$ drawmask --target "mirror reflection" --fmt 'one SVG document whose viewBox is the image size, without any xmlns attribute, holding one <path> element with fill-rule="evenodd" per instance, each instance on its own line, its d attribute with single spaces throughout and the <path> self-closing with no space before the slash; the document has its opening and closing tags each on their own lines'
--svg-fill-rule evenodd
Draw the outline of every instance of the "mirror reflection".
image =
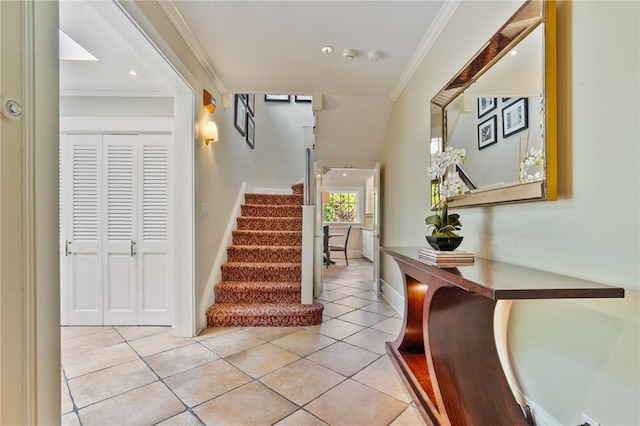
<svg viewBox="0 0 640 426">
<path fill-rule="evenodd" d="M 520 164 L 523 160 L 525 153 L 530 153 L 532 148 L 536 152 L 544 150 L 542 134 L 544 127 L 542 105 L 542 26 L 538 28 L 510 51 L 515 54 L 507 54 L 445 109 L 447 145 L 466 149 L 468 162 L 462 167 L 477 187 L 468 189 L 480 189 L 532 180 L 536 175 L 538 180 L 542 179 L 542 164 L 530 168 L 520 177 Z"/>
<path fill-rule="evenodd" d="M 449 146 L 466 149 L 467 163 L 458 170 L 466 185 L 467 193 L 450 203 L 457 206 L 488 204 L 538 199 L 553 199 L 556 195 L 549 193 L 549 154 L 554 165 L 555 140 L 552 144 L 548 129 L 548 121 L 553 113 L 548 107 L 555 99 L 555 95 L 549 93 L 546 77 L 550 64 L 550 52 L 547 41 L 549 25 L 543 18 L 543 1 L 529 1 L 501 28 L 483 48 L 432 100 L 432 151 Z M 491 196 L 473 197 L 476 193 L 492 191 Z M 507 191 L 495 192 L 502 188 L 512 188 Z"/>
</svg>

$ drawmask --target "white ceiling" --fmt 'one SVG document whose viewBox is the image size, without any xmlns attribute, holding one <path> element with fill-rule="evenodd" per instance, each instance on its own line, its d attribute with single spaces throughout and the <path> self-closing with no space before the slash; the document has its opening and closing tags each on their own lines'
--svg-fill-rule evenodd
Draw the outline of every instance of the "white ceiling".
<svg viewBox="0 0 640 426">
<path fill-rule="evenodd" d="M 171 95 L 174 91 L 176 75 L 170 69 L 167 63 L 133 25 L 112 1 L 91 1 L 61 0 L 59 4 L 59 24 L 61 30 L 98 58 L 98 61 L 60 61 L 60 85 L 61 95 L 94 95 L 138 96 Z M 137 76 L 128 75 L 130 70 L 136 70 Z"/>
<path fill-rule="evenodd" d="M 374 169 L 343 168 L 342 168 L 332 168 L 322 175 L 322 185 L 326 187 L 350 187 L 361 186 L 375 173 Z"/>
<path fill-rule="evenodd" d="M 437 35 L 437 16 L 453 2 L 443 0 L 399 1 L 205 1 L 175 0 L 160 3 L 214 78 L 221 91 L 232 93 L 275 93 L 308 94 L 318 93 L 339 95 L 396 98 L 425 51 L 425 45 Z M 99 58 L 99 62 L 75 62 L 61 61 L 61 91 L 69 93 L 85 90 L 115 92 L 165 92 L 171 88 L 169 79 L 157 73 L 159 57 L 131 24 L 126 29 L 126 18 L 116 16 L 117 8 L 112 2 L 99 1 L 91 2 L 62 0 L 60 4 L 60 28 Z M 346 47 L 356 49 L 361 53 L 352 60 L 343 59 L 342 52 Z M 382 60 L 371 62 L 366 53 L 375 49 L 383 53 Z M 323 45 L 331 45 L 336 50 L 330 55 L 323 55 L 320 50 Z M 138 76 L 133 78 L 128 75 L 128 69 L 137 69 Z M 436 20 L 436 28 L 429 30 Z"/>
</svg>

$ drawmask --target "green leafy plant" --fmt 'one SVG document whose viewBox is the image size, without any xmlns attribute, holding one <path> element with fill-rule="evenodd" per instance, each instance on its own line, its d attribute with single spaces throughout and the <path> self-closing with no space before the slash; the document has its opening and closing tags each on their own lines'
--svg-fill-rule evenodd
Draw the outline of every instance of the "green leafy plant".
<svg viewBox="0 0 640 426">
<path fill-rule="evenodd" d="M 446 198 L 440 202 L 441 209 L 434 214 L 426 217 L 425 222 L 429 229 L 433 228 L 432 232 L 432 236 L 437 237 L 459 237 L 454 231 L 460 231 L 462 226 L 459 214 L 454 213 L 449 215 Z"/>
</svg>

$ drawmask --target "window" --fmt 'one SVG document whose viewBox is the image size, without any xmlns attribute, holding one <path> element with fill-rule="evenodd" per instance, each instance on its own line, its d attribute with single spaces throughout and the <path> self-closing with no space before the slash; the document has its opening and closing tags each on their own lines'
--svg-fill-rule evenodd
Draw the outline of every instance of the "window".
<svg viewBox="0 0 640 426">
<path fill-rule="evenodd" d="M 322 196 L 323 204 L 323 219 L 325 223 L 354 223 L 359 222 L 358 193 L 354 191 L 347 191 L 337 192 L 332 191 L 330 192 L 323 192 Z"/>
</svg>

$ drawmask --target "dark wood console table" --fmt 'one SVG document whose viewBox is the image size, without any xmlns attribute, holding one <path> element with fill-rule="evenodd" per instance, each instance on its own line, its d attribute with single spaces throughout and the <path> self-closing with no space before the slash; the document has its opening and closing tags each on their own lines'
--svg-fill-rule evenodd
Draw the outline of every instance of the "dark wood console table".
<svg viewBox="0 0 640 426">
<path fill-rule="evenodd" d="M 404 278 L 405 312 L 402 329 L 397 340 L 386 344 L 387 351 L 427 423 L 438 425 L 527 425 L 526 419 L 510 388 L 500 362 L 494 339 L 494 312 L 497 300 L 577 298 L 624 298 L 624 289 L 519 266 L 477 258 L 474 265 L 440 269 L 417 260 L 419 247 L 381 247 L 381 251 L 392 256 L 397 261 Z"/>
</svg>

